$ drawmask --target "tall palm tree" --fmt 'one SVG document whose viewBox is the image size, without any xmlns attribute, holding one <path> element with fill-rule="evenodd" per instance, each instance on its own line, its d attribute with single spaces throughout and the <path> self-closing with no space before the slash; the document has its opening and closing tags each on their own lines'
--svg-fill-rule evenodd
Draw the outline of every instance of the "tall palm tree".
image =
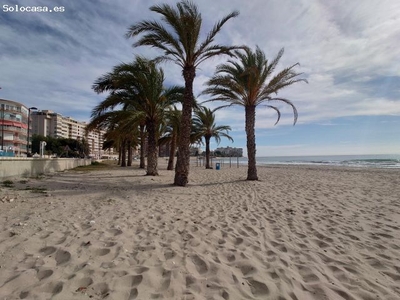
<svg viewBox="0 0 400 300">
<path fill-rule="evenodd" d="M 211 169 L 210 162 L 210 141 L 212 137 L 214 138 L 219 145 L 221 137 L 229 138 L 228 139 L 233 142 L 232 137 L 228 135 L 228 131 L 230 131 L 231 127 L 226 125 L 218 126 L 215 123 L 215 113 L 216 109 L 212 110 L 206 107 L 202 106 L 194 111 L 195 115 L 193 119 L 193 123 L 195 130 L 196 134 L 200 139 L 204 136 L 206 148 L 206 169 Z"/>
<path fill-rule="evenodd" d="M 185 83 L 185 92 L 182 107 L 181 130 L 178 149 L 178 158 L 175 173 L 174 184 L 180 186 L 186 186 L 188 181 L 190 161 L 190 136 L 192 112 L 194 103 L 193 86 L 193 82 L 196 75 L 196 68 L 204 61 L 212 57 L 223 54 L 232 55 L 232 51 L 241 47 L 217 45 L 213 42 L 217 34 L 228 20 L 237 16 L 238 12 L 234 11 L 216 23 L 204 40 L 200 41 L 200 32 L 202 28 L 202 17 L 198 10 L 197 6 L 192 2 L 184 0 L 177 3 L 176 7 L 166 4 L 150 6 L 150 10 L 161 15 L 162 23 L 155 21 L 143 21 L 135 24 L 130 27 L 126 35 L 128 37 L 136 37 L 143 34 L 133 46 L 149 46 L 160 49 L 164 53 L 156 59 L 173 61 L 182 68 L 182 73 Z"/>
<path fill-rule="evenodd" d="M 266 107 L 273 109 L 277 112 L 278 118 L 275 124 L 279 122 L 281 114 L 278 107 L 268 104 L 275 101 L 285 103 L 292 107 L 294 116 L 294 124 L 296 123 L 298 115 L 296 108 L 290 100 L 283 98 L 277 96 L 279 91 L 284 88 L 298 82 L 307 82 L 306 80 L 298 77 L 303 73 L 294 72 L 294 68 L 299 65 L 297 63 L 274 74 L 277 65 L 285 50 L 281 49 L 276 57 L 270 63 L 263 52 L 258 46 L 254 52 L 250 49 L 245 49 L 245 52 L 235 51 L 237 60 L 228 60 L 227 63 L 219 65 L 213 77 L 206 83 L 208 87 L 201 93 L 215 96 L 209 101 L 223 101 L 230 104 L 226 106 L 236 105 L 245 106 L 245 127 L 247 138 L 248 164 L 248 169 L 247 180 L 258 180 L 256 165 L 255 115 L 257 106 L 266 103 Z"/>
</svg>

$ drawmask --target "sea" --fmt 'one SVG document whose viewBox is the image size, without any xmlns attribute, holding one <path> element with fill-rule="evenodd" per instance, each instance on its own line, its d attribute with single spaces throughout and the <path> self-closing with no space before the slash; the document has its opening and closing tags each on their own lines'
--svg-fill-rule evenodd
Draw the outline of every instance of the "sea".
<svg viewBox="0 0 400 300">
<path fill-rule="evenodd" d="M 400 155 L 387 155 L 381 154 L 379 155 L 344 155 L 322 156 L 285 156 L 263 157 L 256 157 L 256 164 L 261 166 L 266 165 L 311 165 L 334 166 L 365 168 L 400 168 Z M 237 158 L 222 158 L 216 159 L 215 162 L 219 162 L 225 165 L 228 164 L 247 164 L 247 157 Z"/>
</svg>

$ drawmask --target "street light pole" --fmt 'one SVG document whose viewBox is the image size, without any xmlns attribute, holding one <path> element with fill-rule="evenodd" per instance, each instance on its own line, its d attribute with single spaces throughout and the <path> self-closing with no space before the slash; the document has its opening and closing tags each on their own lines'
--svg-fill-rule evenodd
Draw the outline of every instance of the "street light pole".
<svg viewBox="0 0 400 300">
<path fill-rule="evenodd" d="M 1 104 L 2 112 L 2 137 L 1 150 L 4 150 L 4 112 L 5 114 L 4 107 L 5 107 L 4 103 Z"/>
<path fill-rule="evenodd" d="M 27 157 L 30 157 L 30 114 L 31 110 L 37 110 L 37 108 L 35 107 L 30 107 L 28 110 L 28 120 L 27 137 Z"/>
</svg>

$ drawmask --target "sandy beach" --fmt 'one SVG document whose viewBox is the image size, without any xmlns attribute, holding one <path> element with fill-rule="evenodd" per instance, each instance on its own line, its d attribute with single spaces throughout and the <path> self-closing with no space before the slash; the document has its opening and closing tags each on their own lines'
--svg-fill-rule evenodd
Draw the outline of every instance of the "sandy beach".
<svg viewBox="0 0 400 300">
<path fill-rule="evenodd" d="M 150 177 L 135 166 L 127 168 L 115 167 L 96 171 L 72 170 L 24 181 L 14 180 L 10 187 L 0 187 L 0 299 L 187 299 L 222 299 L 331 300 L 335 299 L 390 300 L 400 299 L 400 170 L 358 169 L 295 166 L 258 168 L 260 181 L 245 182 L 247 167 L 206 170 L 201 167 L 191 167 L 189 187 L 172 187 L 174 172 L 165 170 L 165 165 L 160 164 L 160 177 Z"/>
</svg>

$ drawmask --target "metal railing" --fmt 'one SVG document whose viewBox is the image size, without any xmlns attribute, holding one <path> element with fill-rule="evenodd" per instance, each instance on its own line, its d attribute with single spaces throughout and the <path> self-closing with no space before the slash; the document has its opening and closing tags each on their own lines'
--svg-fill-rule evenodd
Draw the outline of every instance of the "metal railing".
<svg viewBox="0 0 400 300">
<path fill-rule="evenodd" d="M 210 157 L 210 167 L 214 168 L 218 167 L 215 165 L 218 163 L 220 169 L 225 168 L 238 168 L 241 166 L 247 165 L 247 158 L 245 157 Z M 190 162 L 191 166 L 201 167 L 205 167 L 206 163 L 206 158 L 202 156 L 197 156 L 199 157 L 192 157 Z"/>
</svg>

